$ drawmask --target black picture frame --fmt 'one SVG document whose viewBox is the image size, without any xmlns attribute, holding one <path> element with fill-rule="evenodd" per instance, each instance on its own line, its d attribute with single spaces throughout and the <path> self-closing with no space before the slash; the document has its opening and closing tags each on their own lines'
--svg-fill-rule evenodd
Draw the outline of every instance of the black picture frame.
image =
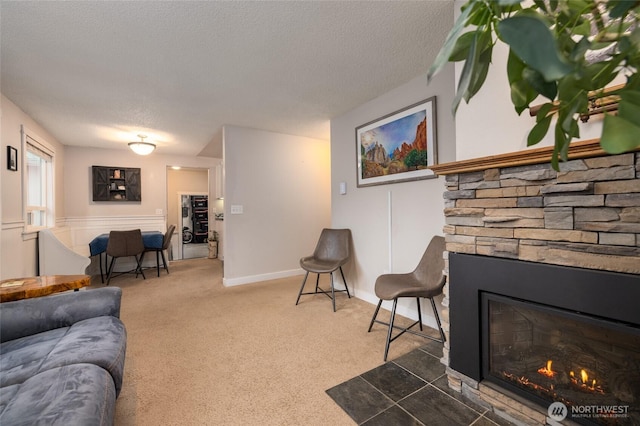
<svg viewBox="0 0 640 426">
<path fill-rule="evenodd" d="M 7 169 L 13 171 L 17 171 L 18 169 L 18 153 L 17 149 L 11 146 L 7 146 Z"/>
</svg>

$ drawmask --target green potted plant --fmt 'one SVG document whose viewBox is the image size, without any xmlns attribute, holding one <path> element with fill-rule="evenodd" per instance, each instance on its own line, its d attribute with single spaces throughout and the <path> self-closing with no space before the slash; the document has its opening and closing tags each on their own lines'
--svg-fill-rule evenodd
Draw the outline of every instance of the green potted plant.
<svg viewBox="0 0 640 426">
<path fill-rule="evenodd" d="M 608 114 L 604 117 L 600 145 L 606 152 L 614 154 L 636 150 L 640 145 L 640 79 L 637 72 L 640 67 L 640 31 L 639 25 L 640 1 L 622 0 L 529 0 L 469 0 L 463 6 L 461 12 L 428 74 L 429 80 L 448 62 L 464 61 L 453 106 L 454 115 L 462 99 L 468 102 L 479 91 L 485 81 L 491 62 L 493 48 L 499 39 L 509 47 L 507 73 L 511 91 L 511 100 L 518 114 L 533 107 L 531 103 L 541 95 L 547 101 L 536 109 L 536 120 L 528 136 L 528 145 L 534 145 L 541 141 L 548 132 L 555 116 L 553 166 L 558 169 L 558 160 L 566 160 L 571 140 L 579 137 L 578 120 L 589 115 L 589 107 L 602 98 L 614 95 L 617 100 L 617 115 Z M 612 90 L 604 90 L 619 75 L 626 77 L 626 83 Z"/>
</svg>

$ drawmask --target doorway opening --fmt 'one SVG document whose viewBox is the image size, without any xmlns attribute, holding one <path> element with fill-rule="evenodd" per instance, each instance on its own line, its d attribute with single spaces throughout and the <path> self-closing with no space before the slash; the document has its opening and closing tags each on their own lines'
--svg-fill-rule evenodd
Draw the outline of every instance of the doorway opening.
<svg viewBox="0 0 640 426">
<path fill-rule="evenodd" d="M 208 201 L 208 194 L 180 194 L 180 207 L 181 217 L 179 229 L 181 229 L 181 247 L 182 259 L 200 258 L 209 256 L 209 248 L 208 244 L 209 228 Z"/>
<path fill-rule="evenodd" d="M 170 166 L 167 169 L 167 199 L 169 200 L 167 208 L 167 224 L 175 224 L 176 231 L 171 241 L 170 259 L 176 260 L 209 257 L 208 240 L 212 230 L 209 224 L 210 211 L 213 206 L 209 197 L 210 177 L 209 168 L 174 168 Z"/>
</svg>

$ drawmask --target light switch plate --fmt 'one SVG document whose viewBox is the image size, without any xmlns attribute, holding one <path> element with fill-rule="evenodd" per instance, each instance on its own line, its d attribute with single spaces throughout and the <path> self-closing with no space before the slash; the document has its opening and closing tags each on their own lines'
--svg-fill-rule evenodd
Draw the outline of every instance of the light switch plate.
<svg viewBox="0 0 640 426">
<path fill-rule="evenodd" d="M 231 205 L 231 214 L 243 214 L 243 205 Z"/>
</svg>

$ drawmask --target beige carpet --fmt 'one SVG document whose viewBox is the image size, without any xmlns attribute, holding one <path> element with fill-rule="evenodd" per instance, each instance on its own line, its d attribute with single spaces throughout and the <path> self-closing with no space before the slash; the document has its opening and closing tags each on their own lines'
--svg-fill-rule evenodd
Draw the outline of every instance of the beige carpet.
<svg viewBox="0 0 640 426">
<path fill-rule="evenodd" d="M 355 298 L 348 299 L 344 293 L 338 294 L 336 314 L 332 310 L 330 299 L 323 295 L 303 296 L 299 305 L 294 305 L 302 276 L 227 288 L 222 285 L 221 262 L 213 259 L 192 259 L 171 263 L 169 276 L 163 271 L 158 279 L 155 269 L 146 271 L 147 279 L 123 276 L 113 279 L 111 285 L 123 288 L 121 317 L 127 328 L 128 336 L 124 383 L 116 408 L 116 425 L 353 425 L 353 421 L 326 395 L 325 390 L 383 363 L 383 353 L 386 331 L 384 326 L 376 325 L 371 333 L 366 332 L 375 306 Z M 406 334 L 392 344 L 389 358 L 393 359 L 425 343 L 423 339 Z M 99 278 L 94 278 L 95 287 L 101 286 Z"/>
</svg>

